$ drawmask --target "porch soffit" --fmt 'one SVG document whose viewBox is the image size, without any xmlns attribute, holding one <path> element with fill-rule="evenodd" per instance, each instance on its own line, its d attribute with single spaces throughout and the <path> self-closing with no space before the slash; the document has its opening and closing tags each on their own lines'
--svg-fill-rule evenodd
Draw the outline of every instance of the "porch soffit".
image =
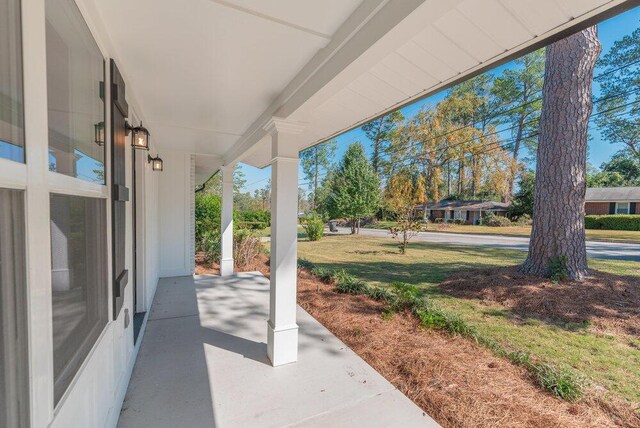
<svg viewBox="0 0 640 428">
<path fill-rule="evenodd" d="M 299 139 L 300 150 L 357 126 L 377 116 L 434 92 L 579 25 L 585 25 L 592 19 L 640 4 L 640 0 L 539 0 L 535 2 L 500 0 L 329 0 L 300 2 L 296 0 L 195 0 L 186 5 L 180 2 L 149 0 L 78 0 L 93 3 L 113 45 L 125 74 L 154 136 L 154 142 L 161 147 L 220 158 L 224 164 L 240 161 L 259 167 L 267 165 L 271 154 L 265 126 L 273 116 L 308 124 Z M 127 23 L 122 22 L 123 11 L 127 11 Z"/>
<path fill-rule="evenodd" d="M 425 1 L 383 37 L 371 45 L 361 56 L 348 64 L 321 88 L 312 94 L 301 104 L 290 108 L 286 104 L 280 107 L 279 114 L 292 120 L 305 122 L 309 124 L 301 139 L 300 150 L 345 132 L 387 112 L 432 94 L 508 60 L 518 54 L 539 47 L 560 36 L 640 4 L 638 0 L 544 0 L 533 2 L 516 2 L 505 0 L 462 0 L 449 2 Z M 269 160 L 268 140 L 258 138 L 256 143 L 243 154 L 243 162 L 263 168 Z"/>
</svg>

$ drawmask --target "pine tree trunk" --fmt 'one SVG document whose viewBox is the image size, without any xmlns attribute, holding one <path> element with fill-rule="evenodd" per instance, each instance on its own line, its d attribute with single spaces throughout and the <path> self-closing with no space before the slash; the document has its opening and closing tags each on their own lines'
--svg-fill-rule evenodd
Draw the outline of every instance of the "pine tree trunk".
<svg viewBox="0 0 640 428">
<path fill-rule="evenodd" d="M 536 171 L 533 224 L 528 256 L 522 267 L 524 272 L 542 276 L 548 276 L 551 262 L 566 258 L 566 272 L 571 279 L 581 280 L 587 272 L 584 220 L 585 210 L 587 130 L 592 108 L 592 90 L 593 70 L 601 49 L 595 26 L 550 45 L 546 50 L 545 78 L 543 92 L 543 104 L 541 113 Z"/>
<path fill-rule="evenodd" d="M 511 202 L 513 198 L 513 194 L 516 177 L 518 169 L 518 164 L 519 152 L 525 124 L 524 121 L 524 115 L 521 114 L 519 118 L 517 132 L 514 144 L 512 159 L 512 163 L 510 167 L 510 175 L 508 181 L 508 190 L 505 202 Z"/>
<path fill-rule="evenodd" d="M 318 159 L 318 145 L 314 146 L 315 152 L 315 165 L 314 184 L 313 205 L 313 210 L 314 212 L 317 208 L 317 201 L 318 179 L 319 170 Z"/>
<path fill-rule="evenodd" d="M 451 194 L 451 169 L 450 160 L 448 160 L 447 163 L 447 196 L 448 198 Z"/>
</svg>

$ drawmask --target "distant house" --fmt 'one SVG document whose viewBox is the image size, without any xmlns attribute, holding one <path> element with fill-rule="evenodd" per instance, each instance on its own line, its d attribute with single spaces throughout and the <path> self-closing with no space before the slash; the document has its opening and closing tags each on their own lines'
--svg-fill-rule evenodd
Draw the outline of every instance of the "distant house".
<svg viewBox="0 0 640 428">
<path fill-rule="evenodd" d="M 472 200 L 444 200 L 439 202 L 429 202 L 416 207 L 417 215 L 431 220 L 432 222 L 441 217 L 445 223 L 451 220 L 462 220 L 467 224 L 479 224 L 481 218 L 483 214 L 490 213 L 500 216 L 506 216 L 510 204 L 506 203 L 492 201 Z"/>
<path fill-rule="evenodd" d="M 585 211 L 587 215 L 637 214 L 640 214 L 640 187 L 605 187 L 601 188 L 587 188 L 585 200 Z"/>
</svg>

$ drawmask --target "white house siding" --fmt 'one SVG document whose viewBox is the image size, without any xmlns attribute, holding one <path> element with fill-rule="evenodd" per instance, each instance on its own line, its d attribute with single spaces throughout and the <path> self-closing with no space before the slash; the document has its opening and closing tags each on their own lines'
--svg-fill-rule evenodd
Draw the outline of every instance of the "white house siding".
<svg viewBox="0 0 640 428">
<path fill-rule="evenodd" d="M 46 68 L 45 5 L 44 0 L 30 1 L 22 0 L 22 7 L 25 104 L 25 126 L 27 157 L 26 165 L 9 163 L 0 174 L 0 181 L 3 187 L 26 189 L 26 206 L 29 314 L 30 416 L 31 426 L 60 428 L 89 427 L 115 427 L 117 422 L 137 352 L 133 342 L 133 288 L 132 274 L 125 290 L 124 304 L 117 319 L 108 322 L 55 409 L 53 403 L 53 369 L 51 301 L 49 214 L 49 192 L 59 192 L 106 199 L 106 207 L 110 206 L 108 186 L 90 185 L 80 181 L 49 172 L 46 158 L 48 140 Z M 145 228 L 144 243 L 149 250 L 144 255 L 142 264 L 146 273 L 143 282 L 144 302 L 148 311 L 158 282 L 159 251 L 158 178 L 160 174 L 152 171 L 145 160 L 143 169 L 144 185 L 143 192 L 146 209 L 137 215 L 143 215 Z M 127 203 L 126 267 L 132 273 L 132 203 Z M 85 19 L 105 59 L 115 55 L 91 19 Z M 127 187 L 132 188 L 131 151 L 127 149 Z M 110 209 L 108 209 L 107 227 L 110 259 Z M 86 3 L 77 1 L 80 11 L 87 17 Z M 132 98 L 130 113 L 137 118 Z M 128 97 L 133 95 L 133 88 L 127 88 Z M 9 172 L 14 179 L 3 179 Z M 109 287 L 109 302 L 111 302 L 111 287 Z M 107 113 L 106 130 L 110 120 Z M 109 273 L 109 285 L 112 279 Z"/>
<path fill-rule="evenodd" d="M 190 193 L 188 193 L 189 199 L 189 206 L 190 208 L 188 216 L 190 232 L 189 234 L 190 238 L 188 243 L 190 252 L 189 253 L 190 266 L 189 266 L 191 273 L 195 272 L 195 198 L 196 176 L 196 172 L 195 155 L 190 155 L 190 180 L 189 184 L 190 188 Z"/>
<path fill-rule="evenodd" d="M 192 171 L 193 160 L 191 155 L 181 152 L 173 152 L 163 151 L 164 169 L 159 179 L 159 214 L 160 240 L 159 244 L 160 256 L 160 277 L 193 275 L 193 244 L 192 225 L 193 221 L 192 210 L 192 201 L 194 197 Z"/>
<path fill-rule="evenodd" d="M 133 304 L 132 259 L 132 203 L 127 205 L 127 241 L 126 268 L 130 271 L 129 283 L 125 289 L 125 301 L 118 318 L 108 324 L 56 409 L 51 424 L 51 428 L 94 427 L 116 427 L 121 408 L 137 354 L 138 346 L 134 347 L 132 318 L 134 311 Z M 145 162 L 145 170 L 138 172 L 144 175 L 144 211 L 138 210 L 138 215 L 145 215 L 144 221 L 146 237 L 145 248 L 149 249 L 144 256 L 145 286 L 146 310 L 149 310 L 158 282 L 158 260 L 157 241 L 158 221 L 157 204 L 159 173 L 152 171 L 149 164 Z M 132 188 L 131 159 L 131 150 L 126 150 L 127 187 Z M 125 311 L 128 311 L 129 323 L 125 328 Z"/>
</svg>

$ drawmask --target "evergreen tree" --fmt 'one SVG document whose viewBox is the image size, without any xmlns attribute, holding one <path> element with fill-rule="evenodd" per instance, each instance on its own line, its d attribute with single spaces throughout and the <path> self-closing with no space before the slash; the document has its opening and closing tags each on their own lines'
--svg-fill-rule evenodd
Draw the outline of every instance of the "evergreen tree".
<svg viewBox="0 0 640 428">
<path fill-rule="evenodd" d="M 518 163 L 523 144 L 534 154 L 537 141 L 536 136 L 542 103 L 541 94 L 544 78 L 544 49 L 540 49 L 514 61 L 515 67 L 504 71 L 501 76 L 495 79 L 493 91 L 500 101 L 500 123 L 508 124 L 511 129 L 512 143 L 512 158 L 511 175 L 509 179 L 508 198 L 513 193 L 514 183 L 518 170 Z"/>
<path fill-rule="evenodd" d="M 515 194 L 513 200 L 510 210 L 511 215 L 515 217 L 519 217 L 525 214 L 531 216 L 533 215 L 535 181 L 535 172 L 528 170 L 521 173 L 518 183 L 518 190 Z"/>
<path fill-rule="evenodd" d="M 336 140 L 330 140 L 330 141 L 316 145 L 305 150 L 300 153 L 300 161 L 305 178 L 311 185 L 313 194 L 311 199 L 313 210 L 317 209 L 318 203 L 318 195 L 319 179 L 322 173 L 326 174 L 331 169 L 333 157 L 335 153 L 337 144 Z"/>
<path fill-rule="evenodd" d="M 371 141 L 373 149 L 371 161 L 374 172 L 380 177 L 383 169 L 383 156 L 385 152 L 389 147 L 395 131 L 399 124 L 403 123 L 404 116 L 398 109 L 381 117 L 373 120 L 362 126 L 362 129 L 369 140 Z"/>
<path fill-rule="evenodd" d="M 330 193 L 327 201 L 330 214 L 334 217 L 345 217 L 350 220 L 352 233 L 359 233 L 360 222 L 362 218 L 373 215 L 376 211 L 380 204 L 380 181 L 367 158 L 362 143 L 351 143 L 330 182 Z"/>
</svg>

